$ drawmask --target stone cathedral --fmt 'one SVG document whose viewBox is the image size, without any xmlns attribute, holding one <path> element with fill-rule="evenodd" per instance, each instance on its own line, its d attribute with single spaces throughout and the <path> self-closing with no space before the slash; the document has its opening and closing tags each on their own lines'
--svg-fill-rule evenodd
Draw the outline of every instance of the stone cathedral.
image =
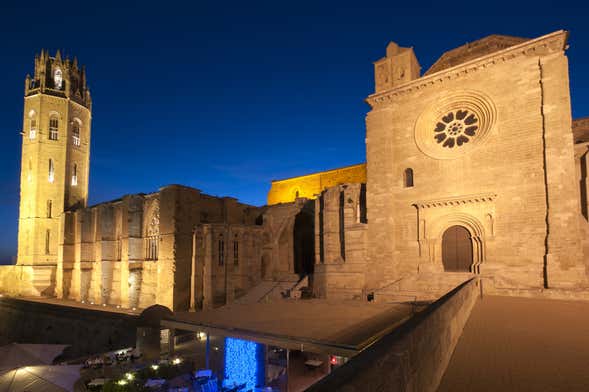
<svg viewBox="0 0 589 392">
<path fill-rule="evenodd" d="M 531 39 L 493 35 L 446 52 L 423 74 L 414 50 L 390 42 L 385 56 L 374 63 L 375 91 L 365 100 L 371 108 L 366 117 L 366 163 L 271 182 L 267 205 L 260 207 L 242 204 L 233 198 L 209 196 L 197 189 L 179 185 L 164 186 L 156 192 L 126 196 L 93 206 L 87 206 L 92 105 L 84 68 L 77 63 L 43 51 L 35 59 L 35 74 L 25 80 L 20 209 L 17 265 L 0 268 L 1 290 L 20 295 L 48 296 L 127 308 L 144 308 L 157 303 L 175 310 L 204 310 L 265 293 L 291 297 L 306 296 L 335 299 L 378 300 L 411 294 L 424 299 L 436 298 L 474 274 L 482 276 L 484 291 L 529 297 L 540 293 L 556 297 L 589 298 L 589 218 L 588 183 L 589 119 L 572 120 L 571 112 L 566 30 Z"/>
</svg>

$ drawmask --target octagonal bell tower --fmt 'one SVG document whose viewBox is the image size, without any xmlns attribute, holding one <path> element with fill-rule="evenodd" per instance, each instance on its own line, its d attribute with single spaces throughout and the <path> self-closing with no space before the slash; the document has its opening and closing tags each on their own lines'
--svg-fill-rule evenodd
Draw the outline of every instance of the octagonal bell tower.
<svg viewBox="0 0 589 392">
<path fill-rule="evenodd" d="M 59 50 L 52 58 L 47 51 L 42 50 L 35 58 L 35 68 L 33 77 L 27 75 L 25 83 L 22 147 L 20 201 L 18 239 L 18 257 L 17 264 L 52 267 L 57 263 L 60 217 L 64 211 L 86 206 L 88 193 L 89 159 L 90 152 L 91 98 L 86 82 L 85 68 L 78 65 L 77 60 L 62 59 Z"/>
</svg>

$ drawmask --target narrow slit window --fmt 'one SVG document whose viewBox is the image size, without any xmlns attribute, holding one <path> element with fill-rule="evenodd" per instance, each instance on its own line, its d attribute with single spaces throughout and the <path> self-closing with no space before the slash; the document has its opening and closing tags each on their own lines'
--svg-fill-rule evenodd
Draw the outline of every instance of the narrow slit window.
<svg viewBox="0 0 589 392">
<path fill-rule="evenodd" d="M 45 244 L 45 253 L 47 256 L 50 252 L 50 230 L 48 230 L 46 231 Z"/>
<path fill-rule="evenodd" d="M 77 186 L 78 182 L 77 173 L 77 164 L 74 164 L 73 167 L 72 176 L 71 185 L 73 186 Z"/>
<path fill-rule="evenodd" d="M 32 180 L 32 163 L 31 159 L 29 159 L 28 164 L 28 169 L 27 178 L 28 182 L 31 182 Z"/>
<path fill-rule="evenodd" d="M 52 159 L 49 159 L 49 164 L 48 177 L 48 181 L 51 183 L 53 183 L 55 179 L 55 174 L 54 163 Z"/>
<path fill-rule="evenodd" d="M 52 218 L 52 200 L 48 200 L 47 203 L 47 218 Z"/>
<path fill-rule="evenodd" d="M 406 188 L 413 187 L 414 185 L 414 177 L 413 170 L 410 168 L 406 168 L 404 174 L 404 184 Z"/>
<path fill-rule="evenodd" d="M 224 248 L 224 242 L 221 238 L 218 242 L 218 262 L 219 266 L 223 266 L 224 264 L 225 259 Z"/>
<path fill-rule="evenodd" d="M 238 241 L 234 241 L 233 244 L 233 257 L 234 265 L 236 265 L 236 267 L 239 263 L 239 245 Z"/>
<path fill-rule="evenodd" d="M 49 123 L 49 139 L 52 140 L 58 140 L 58 130 L 59 122 L 57 117 L 51 117 Z"/>
</svg>

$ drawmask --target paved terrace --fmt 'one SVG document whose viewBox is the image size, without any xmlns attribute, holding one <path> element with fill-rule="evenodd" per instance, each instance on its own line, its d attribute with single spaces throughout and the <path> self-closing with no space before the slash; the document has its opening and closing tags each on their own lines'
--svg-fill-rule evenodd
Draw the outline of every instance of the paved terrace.
<svg viewBox="0 0 589 392">
<path fill-rule="evenodd" d="M 162 321 L 162 325 L 183 330 L 201 331 L 253 340 L 263 343 L 276 345 L 287 348 L 329 353 L 350 356 L 411 317 L 415 309 L 412 305 L 400 304 L 383 304 L 353 301 L 331 301 L 315 299 L 311 300 L 279 300 L 269 303 L 243 304 L 231 304 L 218 309 L 201 312 L 176 312 L 173 319 Z"/>
<path fill-rule="evenodd" d="M 20 300 L 39 303 L 62 306 L 81 309 L 114 313 L 127 314 L 125 315 L 138 316 L 145 309 L 133 309 L 123 308 L 111 305 L 104 306 L 99 304 L 95 304 L 88 302 L 84 303 L 67 299 L 61 299 L 53 297 L 44 297 L 22 296 L 14 296 L 0 295 L 0 298 L 12 298 L 16 300 Z"/>
<path fill-rule="evenodd" d="M 589 391 L 589 302 L 486 296 L 478 301 L 466 325 L 437 392 L 455 391 L 505 391 L 547 391 Z"/>
</svg>

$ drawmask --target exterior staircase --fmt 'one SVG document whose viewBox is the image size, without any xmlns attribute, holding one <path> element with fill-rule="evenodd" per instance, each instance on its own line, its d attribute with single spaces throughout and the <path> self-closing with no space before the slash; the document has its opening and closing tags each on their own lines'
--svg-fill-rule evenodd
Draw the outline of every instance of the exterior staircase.
<svg viewBox="0 0 589 392">
<path fill-rule="evenodd" d="M 252 288 L 244 295 L 236 299 L 233 303 L 240 304 L 252 304 L 262 302 L 268 302 L 285 298 L 290 298 L 292 293 L 295 291 L 295 287 L 299 284 L 299 280 L 287 279 L 273 281 L 266 280 L 261 282 Z"/>
<path fill-rule="evenodd" d="M 445 272 L 441 273 L 425 273 L 408 276 L 392 282 L 374 291 L 373 299 L 375 302 L 394 303 L 398 302 L 403 303 L 429 303 L 433 302 L 456 287 L 474 276 L 472 273 L 452 272 Z"/>
</svg>

